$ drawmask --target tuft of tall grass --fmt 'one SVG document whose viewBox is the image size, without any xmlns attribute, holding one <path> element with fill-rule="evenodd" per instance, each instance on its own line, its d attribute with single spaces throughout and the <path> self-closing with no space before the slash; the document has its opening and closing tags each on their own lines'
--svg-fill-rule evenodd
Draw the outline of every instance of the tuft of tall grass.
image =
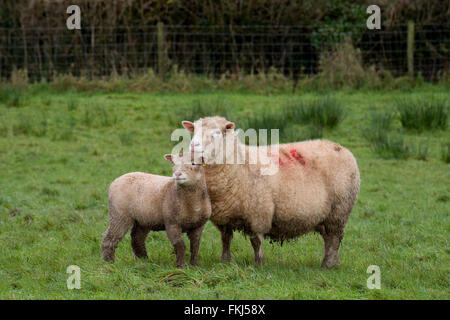
<svg viewBox="0 0 450 320">
<path fill-rule="evenodd" d="M 427 143 L 423 141 L 421 143 L 420 141 L 416 147 L 415 145 L 415 151 L 416 159 L 419 160 L 426 161 L 428 157 L 428 153 L 429 149 L 428 143 Z"/>
<path fill-rule="evenodd" d="M 77 109 L 78 105 L 78 100 L 72 99 L 70 99 L 67 103 L 67 110 L 70 111 L 75 111 Z"/>
<path fill-rule="evenodd" d="M 286 134 L 286 128 L 287 124 L 284 120 L 281 113 L 276 110 L 270 110 L 265 108 L 253 115 L 245 119 L 242 119 L 237 122 L 237 126 L 242 128 L 249 129 L 254 129 L 257 133 L 261 129 L 267 129 L 267 144 L 272 144 L 271 129 L 279 129 L 279 140 L 283 142 L 283 138 Z"/>
<path fill-rule="evenodd" d="M 278 109 L 264 109 L 245 119 L 239 121 L 239 125 L 247 129 L 252 128 L 256 130 L 261 129 L 279 129 L 280 139 L 281 142 L 290 142 L 302 140 L 315 139 L 323 137 L 323 129 L 336 127 L 342 120 L 344 116 L 344 112 L 340 102 L 334 97 L 330 96 L 326 96 L 310 101 L 305 101 L 301 100 L 293 102 L 282 108 Z"/>
<path fill-rule="evenodd" d="M 401 123 L 404 128 L 420 131 L 438 129 L 446 129 L 448 120 L 448 108 L 446 100 L 441 97 L 434 97 L 428 98 L 422 97 L 417 99 L 405 99 L 397 100 L 396 103 L 397 109 L 399 113 Z"/>
<path fill-rule="evenodd" d="M 409 144 L 411 152 L 410 153 L 414 158 L 418 160 L 425 161 L 428 159 L 429 150 L 429 146 L 428 142 L 424 141 L 420 141 L 416 143 L 411 142 L 410 144 Z"/>
<path fill-rule="evenodd" d="M 118 122 L 118 118 L 116 114 L 112 110 L 108 110 L 103 107 L 85 107 L 82 115 L 81 122 L 83 125 L 89 128 L 94 127 L 110 127 L 114 125 Z"/>
<path fill-rule="evenodd" d="M 134 140 L 134 134 L 136 133 L 132 132 L 125 131 L 118 134 L 119 138 L 119 139 L 122 145 L 125 146 L 130 146 L 133 144 Z"/>
<path fill-rule="evenodd" d="M 118 120 L 117 116 L 114 112 L 110 111 L 108 111 L 104 108 L 103 107 L 98 109 L 97 110 L 98 115 L 99 113 L 100 125 L 104 127 L 108 127 L 112 126 L 116 124 Z"/>
<path fill-rule="evenodd" d="M 0 137 L 6 137 L 8 134 L 8 128 L 6 124 L 2 122 L 0 124 Z"/>
<path fill-rule="evenodd" d="M 392 159 L 390 158 L 405 160 L 411 155 L 411 151 L 409 146 L 401 135 L 389 135 L 384 133 L 380 133 L 372 142 L 372 147 L 375 153 L 385 159 Z"/>
<path fill-rule="evenodd" d="M 334 128 L 341 122 L 344 117 L 344 112 L 339 100 L 332 96 L 324 96 L 326 97 L 317 98 L 313 100 L 309 101 L 300 100 L 295 102 L 284 108 L 283 113 L 283 119 L 289 123 L 310 124 L 316 127 L 321 128 Z"/>
<path fill-rule="evenodd" d="M 280 111 L 276 110 L 271 110 L 267 108 L 264 108 L 246 119 L 239 120 L 239 125 L 247 129 L 254 129 L 257 131 L 260 129 L 268 129 L 266 130 L 275 129 L 279 129 L 281 133 L 288 124 L 283 117 L 283 115 Z"/>
<path fill-rule="evenodd" d="M 382 142 L 387 140 L 387 133 L 390 129 L 392 124 L 393 118 L 393 113 L 388 111 L 383 111 L 381 112 L 372 112 L 370 115 L 370 126 L 364 130 L 363 130 L 362 134 L 364 138 L 365 138 L 372 143 L 378 142 Z"/>
<path fill-rule="evenodd" d="M 19 91 L 19 90 L 12 88 L 4 88 L 0 90 L 0 104 L 4 104 L 5 106 L 9 108 L 16 107 L 21 107 L 23 104 L 23 100 L 22 95 Z"/>
<path fill-rule="evenodd" d="M 175 126 L 179 126 L 182 120 L 194 121 L 204 117 L 213 116 L 220 116 L 224 117 L 228 119 L 230 114 L 227 106 L 227 102 L 220 100 L 209 102 L 203 102 L 196 100 L 192 105 L 175 110 L 171 113 L 169 113 L 169 121 L 171 125 Z"/>
<path fill-rule="evenodd" d="M 450 162 L 450 142 L 448 142 L 441 145 L 441 160 L 446 163 L 449 164 Z"/>
<path fill-rule="evenodd" d="M 12 131 L 14 136 L 21 135 L 31 135 L 33 126 L 32 121 L 28 116 L 23 115 L 19 117 L 18 121 L 12 125 Z"/>
<path fill-rule="evenodd" d="M 315 139 L 319 139 L 323 137 L 323 128 L 313 125 L 309 125 L 305 127 L 296 126 L 292 126 L 288 127 L 281 132 L 280 139 L 280 143 L 285 143 L 297 141 L 310 140 Z"/>
<path fill-rule="evenodd" d="M 383 131 L 387 131 L 391 129 L 392 124 L 394 117 L 394 116 L 393 112 L 389 111 L 385 111 L 381 112 L 372 112 L 370 117 L 370 121 L 371 127 L 377 130 Z"/>
<path fill-rule="evenodd" d="M 76 120 L 73 115 L 68 116 L 70 117 L 61 117 L 57 119 L 57 126 L 53 129 L 55 129 L 52 135 L 52 140 L 69 141 L 74 140 L 75 136 L 74 130 L 76 124 Z"/>
<path fill-rule="evenodd" d="M 83 114 L 81 121 L 82 124 L 89 128 L 90 126 L 91 128 L 94 118 L 92 112 L 88 109 L 90 108 L 85 108 Z"/>
</svg>

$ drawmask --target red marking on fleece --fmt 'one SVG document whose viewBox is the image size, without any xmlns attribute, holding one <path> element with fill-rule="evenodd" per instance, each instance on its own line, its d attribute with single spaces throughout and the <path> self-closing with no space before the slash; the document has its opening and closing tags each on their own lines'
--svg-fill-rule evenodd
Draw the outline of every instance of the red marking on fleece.
<svg viewBox="0 0 450 320">
<path fill-rule="evenodd" d="M 282 160 L 280 156 L 276 154 L 271 154 L 270 156 L 275 160 L 273 161 L 279 162 L 277 163 L 281 166 L 285 164 Z"/>
<path fill-rule="evenodd" d="M 291 156 L 295 159 L 299 161 L 301 165 L 305 165 L 306 164 L 304 159 L 302 155 L 297 152 L 297 150 L 293 149 L 291 149 L 290 152 Z"/>
</svg>

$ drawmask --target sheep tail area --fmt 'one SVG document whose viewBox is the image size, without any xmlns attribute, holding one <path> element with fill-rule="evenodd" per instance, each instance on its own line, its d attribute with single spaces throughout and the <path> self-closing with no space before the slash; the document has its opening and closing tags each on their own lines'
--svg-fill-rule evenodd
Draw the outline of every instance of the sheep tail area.
<svg viewBox="0 0 450 320">
<path fill-rule="evenodd" d="M 324 256 L 321 267 L 328 269 L 333 267 L 339 265 L 339 251 L 340 245 L 344 236 L 345 227 L 351 212 L 357 200 L 360 189 L 360 173 L 356 164 L 355 170 L 351 175 L 345 191 L 342 195 L 336 195 L 331 208 L 330 214 L 316 229 L 322 236 L 324 240 Z"/>
</svg>

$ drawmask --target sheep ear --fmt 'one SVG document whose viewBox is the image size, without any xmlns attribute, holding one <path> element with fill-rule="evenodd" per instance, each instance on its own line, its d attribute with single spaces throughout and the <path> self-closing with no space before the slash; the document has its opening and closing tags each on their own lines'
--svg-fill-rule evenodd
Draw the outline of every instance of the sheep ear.
<svg viewBox="0 0 450 320">
<path fill-rule="evenodd" d="M 170 154 L 165 154 L 164 157 L 166 160 L 172 163 L 174 163 L 173 160 L 172 155 Z"/>
<path fill-rule="evenodd" d="M 194 124 L 192 122 L 188 121 L 184 120 L 186 121 L 182 121 L 182 124 L 184 128 L 191 132 L 194 132 Z"/>
<path fill-rule="evenodd" d="M 225 129 L 228 130 L 230 130 L 235 128 L 235 124 L 233 122 L 229 122 L 225 125 Z"/>
</svg>

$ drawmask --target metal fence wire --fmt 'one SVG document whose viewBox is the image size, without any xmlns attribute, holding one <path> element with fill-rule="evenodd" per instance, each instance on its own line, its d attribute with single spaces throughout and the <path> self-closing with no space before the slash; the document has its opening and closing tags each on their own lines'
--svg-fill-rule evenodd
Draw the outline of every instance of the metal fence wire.
<svg viewBox="0 0 450 320">
<path fill-rule="evenodd" d="M 0 78 L 9 79 L 14 69 L 26 69 L 30 80 L 50 79 L 56 74 L 72 74 L 76 76 L 99 77 L 114 74 L 135 74 L 150 69 L 163 73 L 174 67 L 187 72 L 213 76 L 219 76 L 225 73 L 250 73 L 267 72 L 271 67 L 291 77 L 314 74 L 320 71 L 319 64 L 321 55 L 331 50 L 346 39 L 350 39 L 354 47 L 359 49 L 364 67 L 372 66 L 389 71 L 395 76 L 404 75 L 408 70 L 407 62 L 408 30 L 406 25 L 393 26 L 379 30 L 368 30 L 364 24 L 344 28 L 352 32 L 343 32 L 339 27 L 307 26 L 178 26 L 157 24 L 159 25 L 125 27 L 119 26 L 108 28 L 84 27 L 80 30 L 69 30 L 65 28 L 0 28 Z M 424 78 L 432 81 L 438 78 L 442 72 L 450 68 L 450 26 L 434 25 L 415 25 L 414 34 L 414 74 L 421 73 Z"/>
</svg>

